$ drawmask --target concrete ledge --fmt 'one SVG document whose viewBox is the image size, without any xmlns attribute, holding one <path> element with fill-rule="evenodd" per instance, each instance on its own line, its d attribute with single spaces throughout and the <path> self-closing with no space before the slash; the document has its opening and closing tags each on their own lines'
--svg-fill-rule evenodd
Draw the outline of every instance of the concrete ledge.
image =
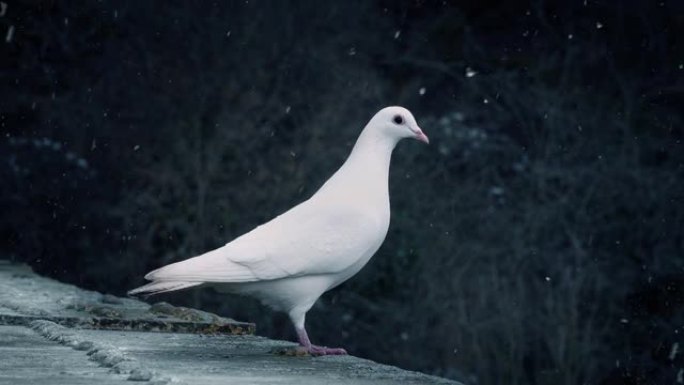
<svg viewBox="0 0 684 385">
<path fill-rule="evenodd" d="M 36 275 L 27 268 L 0 261 L 0 358 L 0 383 L 17 384 L 107 384 L 137 381 L 158 384 L 321 384 L 459 384 L 453 381 L 401 369 L 350 356 L 302 357 L 281 356 L 271 352 L 295 345 L 291 342 L 277 341 L 252 335 L 255 326 L 193 309 L 175 307 L 165 303 L 150 305 L 140 301 L 87 291 Z"/>
<path fill-rule="evenodd" d="M 256 328 L 253 323 L 240 322 L 203 311 L 175 306 L 162 302 L 151 305 L 141 301 L 88 291 L 36 275 L 26 265 L 13 265 L 5 261 L 0 261 L 0 324 L 13 325 L 25 325 L 39 319 L 46 319 L 63 326 L 96 329 L 193 333 L 228 334 L 254 334 Z"/>
</svg>

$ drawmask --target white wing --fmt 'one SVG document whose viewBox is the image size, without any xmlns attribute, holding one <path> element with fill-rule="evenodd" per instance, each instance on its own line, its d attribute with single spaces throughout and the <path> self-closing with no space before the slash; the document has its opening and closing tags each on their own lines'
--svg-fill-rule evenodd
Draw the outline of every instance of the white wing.
<svg viewBox="0 0 684 385">
<path fill-rule="evenodd" d="M 246 282 L 316 274 L 333 274 L 341 272 L 352 265 L 360 258 L 379 246 L 386 234 L 389 218 L 377 215 L 378 210 L 363 210 L 357 205 L 327 205 L 312 199 L 295 207 L 271 221 L 252 230 L 222 247 L 199 256 L 163 267 L 146 275 L 145 279 L 157 281 L 214 282 Z"/>
</svg>

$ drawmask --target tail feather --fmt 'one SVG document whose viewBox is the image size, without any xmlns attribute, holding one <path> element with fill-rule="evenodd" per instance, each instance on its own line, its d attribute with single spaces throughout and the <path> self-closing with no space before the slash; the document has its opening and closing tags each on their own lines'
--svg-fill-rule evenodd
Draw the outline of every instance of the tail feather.
<svg viewBox="0 0 684 385">
<path fill-rule="evenodd" d="M 173 281 L 155 281 L 135 289 L 131 290 L 127 293 L 129 296 L 142 295 L 147 296 L 157 294 L 184 289 L 196 286 L 203 284 L 203 282 L 195 282 Z"/>
</svg>

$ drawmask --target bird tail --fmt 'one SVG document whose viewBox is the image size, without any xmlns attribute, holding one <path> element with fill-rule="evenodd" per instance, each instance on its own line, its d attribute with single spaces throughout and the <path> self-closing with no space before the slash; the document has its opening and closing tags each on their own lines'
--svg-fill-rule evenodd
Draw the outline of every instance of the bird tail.
<svg viewBox="0 0 684 385">
<path fill-rule="evenodd" d="M 129 296 L 142 295 L 147 296 L 184 289 L 200 285 L 204 282 L 196 282 L 174 281 L 156 281 L 147 284 L 138 288 L 131 290 L 127 293 Z"/>
</svg>

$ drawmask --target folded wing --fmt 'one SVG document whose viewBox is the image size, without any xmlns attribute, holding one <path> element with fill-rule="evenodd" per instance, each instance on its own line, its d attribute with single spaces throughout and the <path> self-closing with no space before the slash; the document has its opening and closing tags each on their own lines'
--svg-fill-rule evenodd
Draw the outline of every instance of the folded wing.
<svg viewBox="0 0 684 385">
<path fill-rule="evenodd" d="M 196 257 L 162 267 L 145 275 L 146 279 L 154 281 L 209 282 L 229 282 L 234 283 L 276 279 L 314 274 L 332 274 L 339 273 L 353 264 L 364 254 L 381 243 L 386 233 L 381 219 L 353 208 L 317 204 L 309 201 L 301 204 L 269 222 L 254 229 L 224 246 Z"/>
</svg>

